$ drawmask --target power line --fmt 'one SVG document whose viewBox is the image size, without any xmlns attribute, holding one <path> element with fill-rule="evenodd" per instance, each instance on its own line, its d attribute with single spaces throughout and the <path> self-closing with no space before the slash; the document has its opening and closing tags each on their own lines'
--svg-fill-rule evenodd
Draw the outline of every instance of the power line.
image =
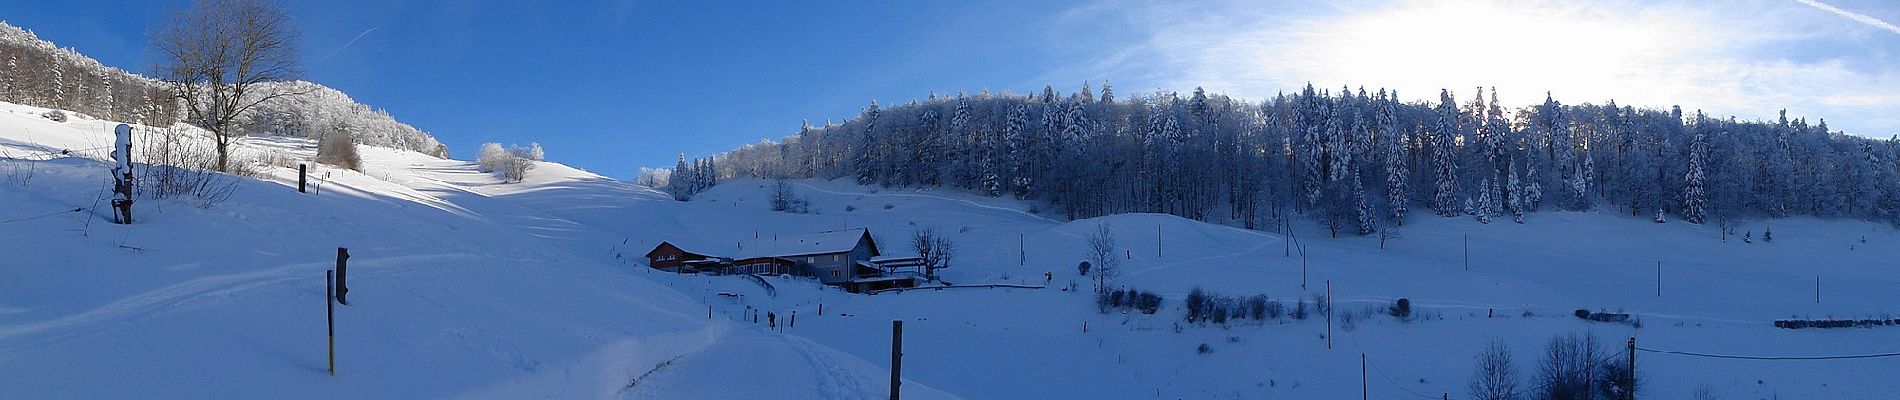
<svg viewBox="0 0 1900 400">
<path fill-rule="evenodd" d="M 1637 346 L 1638 351 L 1709 358 L 1751 360 L 1830 360 L 1853 359 L 1864 359 L 1890 357 L 1900 357 L 1900 352 L 1850 355 L 1818 356 L 1758 356 L 1713 354 L 1689 352 L 1651 349 Z"/>
</svg>

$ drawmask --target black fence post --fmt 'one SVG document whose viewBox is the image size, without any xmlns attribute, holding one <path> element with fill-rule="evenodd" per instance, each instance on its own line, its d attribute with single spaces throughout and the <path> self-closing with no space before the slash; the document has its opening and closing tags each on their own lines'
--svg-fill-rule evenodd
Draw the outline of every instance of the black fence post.
<svg viewBox="0 0 1900 400">
<path fill-rule="evenodd" d="M 335 275 L 335 297 L 337 302 L 346 305 L 350 305 L 347 301 L 347 293 L 349 290 L 347 286 L 347 261 L 350 257 L 347 248 L 338 247 L 337 252 Z"/>
<path fill-rule="evenodd" d="M 307 164 L 299 164 L 298 189 L 299 193 L 307 193 L 306 189 L 307 175 Z"/>
</svg>

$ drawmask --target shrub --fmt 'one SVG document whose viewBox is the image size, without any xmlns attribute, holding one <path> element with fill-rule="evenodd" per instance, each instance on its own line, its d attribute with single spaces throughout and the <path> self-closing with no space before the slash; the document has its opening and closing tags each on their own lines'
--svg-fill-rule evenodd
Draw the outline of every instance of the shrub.
<svg viewBox="0 0 1900 400">
<path fill-rule="evenodd" d="M 1252 319 L 1264 321 L 1267 313 L 1267 305 L 1268 301 L 1266 295 L 1258 295 L 1247 298 L 1247 309 Z"/>
<path fill-rule="evenodd" d="M 328 164 L 352 170 L 361 171 L 361 160 L 354 140 L 351 135 L 341 131 L 332 131 L 319 138 L 317 153 L 315 161 L 319 163 Z"/>
<path fill-rule="evenodd" d="M 1308 314 L 1306 301 L 1303 299 L 1298 301 L 1291 315 L 1295 320 L 1303 320 L 1307 318 Z"/>
<path fill-rule="evenodd" d="M 1201 343 L 1197 348 L 1197 353 L 1202 354 L 1211 354 L 1212 350 L 1210 346 L 1205 343 Z"/>
<path fill-rule="evenodd" d="M 1118 289 L 1111 291 L 1106 291 L 1097 295 L 1097 301 L 1102 313 L 1115 309 L 1132 310 L 1151 315 L 1157 313 L 1161 303 L 1161 297 L 1155 293 L 1144 292 L 1134 289 Z"/>
<path fill-rule="evenodd" d="M 1389 314 L 1399 319 L 1404 320 L 1409 319 L 1412 313 L 1410 302 L 1408 298 L 1399 298 L 1395 303 L 1388 311 Z"/>
<path fill-rule="evenodd" d="M 1186 314 L 1183 318 L 1189 322 L 1195 322 L 1200 320 L 1204 317 L 1204 313 L 1207 306 L 1207 297 L 1204 291 L 1198 287 L 1194 287 L 1187 296 L 1185 300 Z"/>
<path fill-rule="evenodd" d="M 42 117 L 53 121 L 62 123 L 68 121 L 68 117 L 66 113 L 60 110 L 50 110 L 41 114 Z"/>
<path fill-rule="evenodd" d="M 532 148 L 514 147 L 503 148 L 499 143 L 484 143 L 477 157 L 478 169 L 483 172 L 500 173 L 504 182 L 520 182 L 525 178 L 525 174 L 535 166 L 535 161 L 542 155 L 538 145 Z"/>
<path fill-rule="evenodd" d="M 1157 313 L 1163 301 L 1162 297 L 1157 294 L 1151 293 L 1139 293 L 1136 308 L 1144 314 L 1153 314 Z"/>
<path fill-rule="evenodd" d="M 1332 311 L 1332 303 L 1325 293 L 1315 293 L 1312 295 L 1314 304 L 1315 311 L 1320 314 L 1330 316 Z"/>
<path fill-rule="evenodd" d="M 1284 305 L 1277 301 L 1269 300 L 1265 305 L 1265 310 L 1268 318 L 1277 319 L 1281 318 L 1285 313 Z"/>
</svg>

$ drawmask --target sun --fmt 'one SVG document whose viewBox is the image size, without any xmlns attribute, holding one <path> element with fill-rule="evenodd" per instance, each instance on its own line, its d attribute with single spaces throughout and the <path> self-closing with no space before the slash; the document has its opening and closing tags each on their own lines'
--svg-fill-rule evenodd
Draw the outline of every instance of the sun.
<svg viewBox="0 0 1900 400">
<path fill-rule="evenodd" d="M 1388 87 L 1407 92 L 1406 98 L 1434 98 L 1438 89 L 1448 89 L 1461 98 L 1473 94 L 1478 87 L 1498 87 L 1505 102 L 1519 105 L 1542 100 L 1545 91 L 1558 92 L 1562 98 L 1603 100 L 1615 95 L 1647 97 L 1641 84 L 1659 61 L 1680 56 L 1692 45 L 1678 27 L 1662 15 L 1624 14 L 1572 5 L 1549 3 L 1470 2 L 1407 3 L 1315 23 L 1290 44 L 1292 56 L 1317 58 L 1308 62 L 1327 67 L 1313 73 L 1314 81 Z"/>
</svg>

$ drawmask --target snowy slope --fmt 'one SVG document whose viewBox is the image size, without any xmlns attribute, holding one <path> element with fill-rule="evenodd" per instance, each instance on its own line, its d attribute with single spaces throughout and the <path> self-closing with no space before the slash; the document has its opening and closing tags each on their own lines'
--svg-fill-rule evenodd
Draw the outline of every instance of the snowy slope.
<svg viewBox="0 0 1900 400">
<path fill-rule="evenodd" d="M 824 393 L 863 386 L 867 397 L 878 397 L 876 383 L 889 373 L 868 363 L 723 318 L 709 320 L 696 300 L 616 265 L 606 251 L 609 235 L 494 196 L 495 180 L 474 172 L 472 163 L 437 159 L 413 152 L 364 147 L 367 174 L 319 166 L 314 175 L 326 176 L 319 196 L 294 192 L 295 169 L 270 169 L 266 180 L 243 180 L 231 200 L 207 207 L 184 200 L 143 200 L 134 226 L 110 225 L 100 211 L 62 212 L 93 207 L 106 178 L 104 165 L 92 151 L 45 161 L 0 160 L 0 205 L 0 261 L 0 377 L 0 398 L 244 397 L 249 398 L 575 398 L 640 397 L 751 398 L 760 393 Z M 0 150 L 14 155 L 90 147 L 110 140 L 101 121 L 50 122 L 28 107 L 0 104 Z M 766 351 L 805 358 L 786 358 L 784 382 L 708 384 L 703 376 L 679 378 L 670 386 L 628 386 L 669 359 L 683 366 L 734 368 L 751 365 L 750 353 Z M 337 309 L 338 376 L 326 375 L 323 271 L 331 267 L 336 246 L 351 248 L 351 304 Z M 296 149 L 297 142 L 247 142 L 252 150 Z M 549 164 L 548 177 L 562 172 Z"/>
<path fill-rule="evenodd" d="M 809 215 L 770 212 L 771 181 L 728 181 L 684 203 L 658 192 L 555 163 L 540 163 L 521 184 L 503 184 L 465 162 L 365 146 L 363 173 L 321 168 L 322 194 L 296 195 L 293 169 L 269 169 L 267 179 L 246 181 L 232 200 L 208 208 L 184 201 L 143 201 L 140 225 L 112 226 L 97 213 L 59 213 L 92 204 L 105 177 L 96 153 L 39 162 L 0 160 L 0 221 L 45 215 L 0 226 L 0 374 L 0 398 L 82 397 L 885 398 L 891 320 L 905 320 L 905 397 L 1032 398 L 1342 398 L 1358 395 L 1363 354 L 1372 398 L 1461 397 L 1476 353 L 1493 340 L 1509 344 L 1526 376 L 1552 335 L 1594 332 L 1614 356 L 1631 335 L 1647 348 L 1770 357 L 1900 352 L 1900 328 L 1801 330 L 1773 329 L 1770 320 L 1792 316 L 1874 317 L 1896 312 L 1900 236 L 1889 226 L 1852 221 L 1799 219 L 1746 222 L 1755 243 L 1722 242 L 1714 228 L 1593 213 L 1540 213 L 1527 224 L 1478 224 L 1467 219 L 1412 218 L 1382 251 L 1376 238 L 1327 238 L 1314 226 L 1298 226 L 1295 238 L 1145 213 L 1071 221 L 1034 213 L 1032 204 L 947 190 L 870 188 L 839 181 L 794 181 L 795 192 L 813 203 Z M 932 226 L 954 239 L 959 251 L 944 279 L 959 284 L 1054 282 L 1045 289 L 944 289 L 856 295 L 792 277 L 767 277 L 773 291 L 744 278 L 673 275 L 647 269 L 639 256 L 664 239 L 714 250 L 757 238 L 857 227 L 870 228 L 888 253 L 904 251 L 911 231 Z M 1900 359 L 1748 362 L 1640 352 L 1638 364 L 1649 396 L 1680 399 L 1705 383 L 1727 398 L 1870 398 L 1900 393 Z M 1340 310 L 1330 329 L 1322 317 L 1215 325 L 1180 324 L 1182 296 L 1196 286 L 1228 295 L 1264 294 L 1289 306 L 1324 291 L 1329 282 Z M 1111 225 L 1126 260 L 1118 283 L 1166 296 L 1159 315 L 1097 314 L 1087 278 L 1074 270 L 1097 223 Z M 0 104 L 0 149 L 13 154 L 99 146 L 108 141 L 98 120 L 52 124 L 27 107 Z M 352 306 L 339 307 L 339 376 L 324 375 L 321 275 L 338 245 L 352 250 Z M 1624 310 L 1643 318 L 1643 327 L 1585 322 L 1569 315 L 1577 308 Z M 308 158 L 309 142 L 247 138 L 246 151 Z M 776 334 L 744 317 L 752 309 L 797 317 L 796 325 Z M 1410 298 L 1424 318 L 1403 322 L 1377 313 L 1398 297 Z M 31 181 L 7 177 L 23 165 L 33 171 Z M 1304 271 L 1294 243 L 1308 253 Z M 1774 243 L 1759 239 L 1772 226 Z"/>
<path fill-rule="evenodd" d="M 794 190 L 813 201 L 813 215 L 767 212 L 771 182 L 732 181 L 697 196 L 682 213 L 697 224 L 683 224 L 673 237 L 750 239 L 754 233 L 867 226 L 898 251 L 913 228 L 934 226 L 951 234 L 962 250 L 945 279 L 958 283 L 1042 283 L 1042 272 L 1053 272 L 1056 285 L 1048 289 L 952 289 L 854 296 L 796 279 L 783 279 L 773 297 L 741 279 L 677 276 L 675 287 L 698 288 L 710 302 L 737 310 L 747 306 L 810 317 L 823 302 L 827 311 L 852 316 L 803 319 L 791 332 L 871 361 L 883 357 L 889 319 L 907 319 L 906 376 L 972 398 L 1329 398 L 1357 394 L 1362 352 L 1374 367 L 1369 384 L 1375 398 L 1462 396 L 1476 353 L 1493 340 L 1514 348 L 1521 374 L 1529 375 L 1546 342 L 1555 335 L 1595 333 L 1613 355 L 1632 334 L 1646 347 L 1689 352 L 1775 356 L 1864 354 L 1900 351 L 1900 328 L 1795 331 L 1771 327 L 1771 320 L 1791 316 L 1892 317 L 1900 274 L 1891 267 L 1900 238 L 1890 226 L 1853 221 L 1779 220 L 1744 224 L 1757 240 L 1721 242 L 1715 228 L 1588 213 L 1545 213 L 1528 224 L 1478 224 L 1468 219 L 1417 218 L 1383 251 L 1375 238 L 1324 239 L 1317 226 L 1298 229 L 1309 256 L 1309 287 L 1301 288 L 1301 262 L 1284 237 L 1152 214 L 1131 214 L 1062 223 L 1030 214 L 1030 204 L 934 190 L 866 188 L 839 182 L 799 182 Z M 1682 398 L 1705 382 L 1728 396 L 1850 397 L 1900 391 L 1886 375 L 1900 371 L 1900 359 L 1790 362 L 1719 360 L 1642 353 L 1646 392 Z M 1335 325 L 1334 349 L 1327 349 L 1325 320 L 1244 322 L 1229 326 L 1177 326 L 1182 296 L 1195 286 L 1230 295 L 1264 294 L 1289 306 L 1324 291 L 1329 280 L 1342 312 L 1359 314 L 1351 330 Z M 1113 227 L 1126 258 L 1121 285 L 1159 292 L 1168 298 L 1160 315 L 1098 314 L 1074 265 L 1085 257 L 1085 238 L 1101 222 Z M 1570 315 L 1577 308 L 1629 311 L 1644 320 L 1644 327 L 1584 322 Z M 1404 322 L 1377 314 L 1401 296 L 1435 318 Z M 1471 235 L 1471 271 L 1463 268 L 1462 241 Z M 1664 296 L 1656 297 L 1656 261 L 1663 261 Z M 1777 241 L 1764 244 L 1758 235 L 1772 223 Z M 1823 277 L 1823 302 L 1813 302 L 1816 275 Z M 746 293 L 742 300 L 721 300 L 716 292 Z M 1205 342 L 1214 352 L 1202 356 L 1195 349 Z M 1074 282 L 1081 293 L 1060 290 Z M 1157 258 L 1157 234 L 1165 245 Z"/>
</svg>

